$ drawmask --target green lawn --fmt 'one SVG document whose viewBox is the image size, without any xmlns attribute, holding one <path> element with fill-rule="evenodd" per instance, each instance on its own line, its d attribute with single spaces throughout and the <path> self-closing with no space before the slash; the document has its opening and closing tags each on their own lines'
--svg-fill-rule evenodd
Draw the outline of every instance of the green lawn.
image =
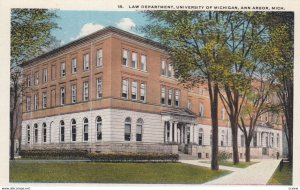
<svg viewBox="0 0 300 190">
<path fill-rule="evenodd" d="M 76 162 L 68 163 L 64 162 L 52 163 L 22 163 L 14 161 L 10 163 L 10 182 L 56 182 L 87 183 L 199 183 L 203 183 L 214 179 L 229 173 L 228 171 L 212 171 L 208 168 L 206 168 L 178 163 L 106 163 L 84 162 Z"/>
<path fill-rule="evenodd" d="M 238 165 L 234 165 L 232 161 L 224 161 L 226 162 L 221 162 L 220 165 L 232 167 L 243 168 L 245 168 L 251 165 L 257 163 L 255 162 L 239 162 L 239 163 Z"/>
<path fill-rule="evenodd" d="M 270 185 L 292 185 L 292 169 L 293 168 L 289 167 L 288 163 L 284 163 L 284 165 L 281 171 L 279 169 L 279 165 L 278 167 L 275 171 L 268 183 Z"/>
</svg>

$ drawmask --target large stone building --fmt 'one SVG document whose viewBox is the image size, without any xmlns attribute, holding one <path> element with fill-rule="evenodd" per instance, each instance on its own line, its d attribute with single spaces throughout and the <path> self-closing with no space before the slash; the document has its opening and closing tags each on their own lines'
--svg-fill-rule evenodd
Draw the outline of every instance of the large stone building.
<svg viewBox="0 0 300 190">
<path fill-rule="evenodd" d="M 24 98 L 22 132 L 22 149 L 49 148 L 80 148 L 100 152 L 169 152 L 176 153 L 180 152 L 195 155 L 204 158 L 209 158 L 211 150 L 211 128 L 209 99 L 206 85 L 189 89 L 184 88 L 174 77 L 172 66 L 169 62 L 167 53 L 159 43 L 144 38 L 112 27 L 107 27 L 83 38 L 79 39 L 24 63 L 23 67 L 29 89 Z M 274 156 L 278 152 L 282 153 L 282 135 L 280 123 L 275 115 L 267 112 L 261 119 L 260 124 L 256 131 L 252 144 L 252 157 L 260 157 L 264 155 Z M 231 151 L 231 133 L 224 107 L 220 103 L 219 108 L 219 142 L 220 150 Z M 245 140 L 240 130 L 238 136 L 240 156 L 244 157 Z"/>
</svg>

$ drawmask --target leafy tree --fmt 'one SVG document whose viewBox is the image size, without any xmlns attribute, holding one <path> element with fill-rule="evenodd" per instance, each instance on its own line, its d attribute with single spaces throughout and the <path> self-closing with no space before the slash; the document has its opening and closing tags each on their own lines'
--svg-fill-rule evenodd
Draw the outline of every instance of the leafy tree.
<svg viewBox="0 0 300 190">
<path fill-rule="evenodd" d="M 57 29 L 58 27 L 54 21 L 57 17 L 54 11 L 50 11 L 45 9 L 12 9 L 11 14 L 11 57 L 10 70 L 11 74 L 10 91 L 10 98 L 11 102 L 10 109 L 10 159 L 13 160 L 14 158 L 14 143 L 17 131 L 20 130 L 22 117 L 21 119 L 22 111 L 21 109 L 22 105 L 22 96 L 26 89 L 26 82 L 23 76 L 22 70 L 19 65 L 28 60 L 45 52 L 58 45 L 54 37 L 50 33 L 52 29 Z"/>
<path fill-rule="evenodd" d="M 222 12 L 170 11 L 149 11 L 144 13 L 149 19 L 151 23 L 143 27 L 142 31 L 146 33 L 148 37 L 155 39 L 163 44 L 166 48 L 170 56 L 170 60 L 174 67 L 175 75 L 181 83 L 190 86 L 199 85 L 199 83 L 207 83 L 210 100 L 210 104 L 212 128 L 212 149 L 211 168 L 216 171 L 219 167 L 217 156 L 218 154 L 218 101 L 219 85 L 217 75 L 222 74 L 223 76 L 222 66 L 229 63 L 231 59 L 229 48 L 225 45 L 227 40 L 226 35 L 224 32 L 226 28 L 230 27 L 230 15 Z"/>
<path fill-rule="evenodd" d="M 225 43 L 219 45 L 225 46 L 228 51 L 213 72 L 220 85 L 219 95 L 222 102 L 229 117 L 232 135 L 233 163 L 238 164 L 239 163 L 238 144 L 238 126 L 240 113 L 245 102 L 245 98 L 251 87 L 251 83 L 257 68 L 257 63 L 254 58 L 253 53 L 255 46 L 263 41 L 264 35 L 266 31 L 266 27 L 261 24 L 261 21 L 265 18 L 264 13 L 254 12 L 228 12 L 227 15 L 226 27 L 223 27 L 222 31 L 226 39 Z"/>
<path fill-rule="evenodd" d="M 288 144 L 288 156 L 291 165 L 293 162 L 293 107 L 294 83 L 293 79 L 294 63 L 294 13 L 290 12 L 274 12 L 269 14 L 265 22 L 264 23 L 268 28 L 270 32 L 270 37 L 268 41 L 265 45 L 261 47 L 263 51 L 260 56 L 261 60 L 265 62 L 274 68 L 268 72 L 273 76 L 275 82 L 274 84 L 277 88 L 277 96 L 279 97 L 282 107 L 284 117 L 283 128 L 286 135 L 287 140 Z"/>
</svg>

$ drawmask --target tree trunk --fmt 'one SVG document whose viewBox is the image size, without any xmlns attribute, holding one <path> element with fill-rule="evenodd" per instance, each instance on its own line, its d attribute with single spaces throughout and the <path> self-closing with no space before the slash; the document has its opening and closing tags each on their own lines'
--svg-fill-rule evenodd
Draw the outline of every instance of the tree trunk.
<svg viewBox="0 0 300 190">
<path fill-rule="evenodd" d="M 234 123 L 231 123 L 232 138 L 232 142 L 233 158 L 233 164 L 235 165 L 239 164 L 239 160 L 238 147 L 238 141 L 237 130 L 237 126 L 234 125 Z"/>
<path fill-rule="evenodd" d="M 217 84 L 214 84 L 213 93 L 213 98 L 209 101 L 211 101 L 211 110 L 212 128 L 212 150 L 211 165 L 211 169 L 213 170 L 217 170 L 219 169 L 218 156 L 218 88 Z"/>
<path fill-rule="evenodd" d="M 250 162 L 250 143 L 247 139 L 245 145 L 246 150 L 245 148 L 245 158 L 246 156 L 245 160 L 246 162 Z"/>
<path fill-rule="evenodd" d="M 13 120 L 14 112 L 11 112 L 10 115 L 10 160 L 14 160 L 14 146 L 15 136 L 13 130 L 13 124 L 14 124 Z"/>
</svg>

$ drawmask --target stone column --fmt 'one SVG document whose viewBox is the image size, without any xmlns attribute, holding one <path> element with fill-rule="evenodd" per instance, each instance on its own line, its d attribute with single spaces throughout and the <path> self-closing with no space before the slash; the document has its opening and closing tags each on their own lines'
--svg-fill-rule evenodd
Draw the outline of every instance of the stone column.
<svg viewBox="0 0 300 190">
<path fill-rule="evenodd" d="M 178 136 L 177 122 L 174 122 L 174 140 L 177 144 L 178 140 L 177 141 L 178 137 L 177 134 Z"/>
<path fill-rule="evenodd" d="M 170 142 L 173 142 L 173 122 L 170 122 Z"/>
<path fill-rule="evenodd" d="M 165 144 L 167 141 L 167 122 L 165 120 L 164 125 L 164 129 L 165 129 L 164 131 L 165 135 L 164 133 L 165 137 Z"/>
</svg>

